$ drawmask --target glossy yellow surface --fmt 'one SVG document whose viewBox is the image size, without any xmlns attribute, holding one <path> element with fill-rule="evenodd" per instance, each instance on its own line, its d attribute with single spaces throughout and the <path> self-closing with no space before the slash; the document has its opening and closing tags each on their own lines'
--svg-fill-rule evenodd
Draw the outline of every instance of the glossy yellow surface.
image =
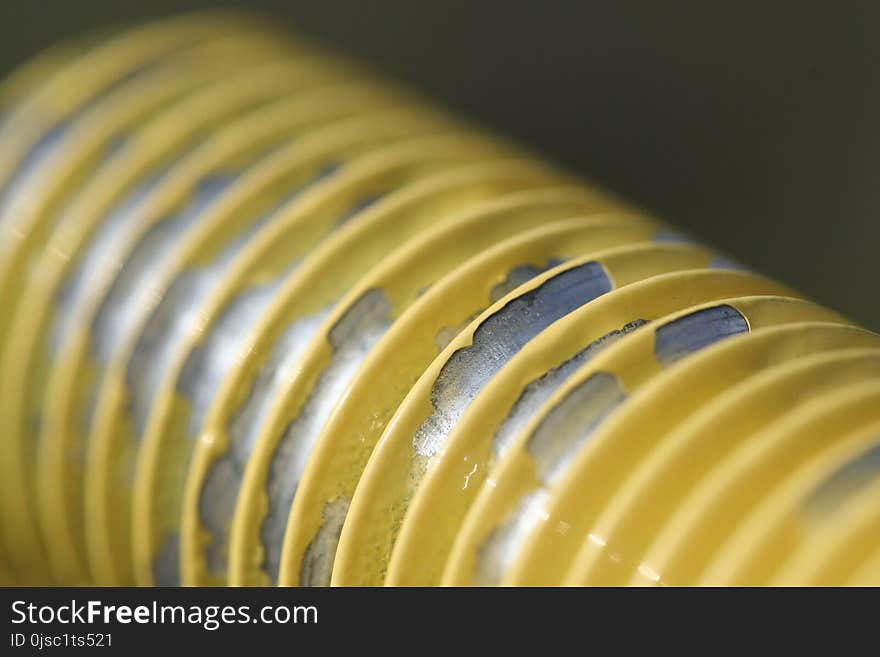
<svg viewBox="0 0 880 657">
<path fill-rule="evenodd" d="M 337 352 L 329 333 L 360 299 L 377 290 L 388 303 L 387 325 L 376 329 L 376 342 L 380 337 L 380 333 L 389 330 L 410 306 L 417 302 L 425 290 L 490 244 L 523 229 L 556 217 L 570 217 L 607 206 L 606 200 L 588 195 L 576 188 L 555 188 L 506 195 L 496 200 L 480 204 L 460 215 L 455 214 L 413 243 L 407 245 L 371 273 L 337 305 L 311 342 L 303 360 L 306 377 L 299 376 L 296 382 L 276 400 L 246 473 L 246 484 L 235 515 L 232 578 L 247 577 L 243 568 L 245 555 L 258 553 L 244 548 L 243 542 L 249 534 L 254 535 L 260 515 L 256 505 L 264 494 L 264 472 L 273 459 L 279 435 L 295 418 L 311 395 L 310 391 L 319 372 L 326 370 L 334 360 Z M 373 346 L 369 343 L 359 358 L 367 358 Z M 342 376 L 337 382 L 347 387 L 350 382 Z M 389 379 L 387 391 L 394 391 Z"/>
<path fill-rule="evenodd" d="M 681 359 L 666 364 L 658 359 L 655 351 L 656 335 L 662 328 L 706 310 L 722 307 L 735 309 L 746 320 L 748 332 L 770 325 L 808 319 L 826 319 L 834 316 L 828 311 L 803 301 L 781 297 L 749 297 L 699 305 L 659 319 L 605 348 L 568 376 L 551 396 L 530 414 L 531 419 L 520 429 L 503 437 L 499 433 L 502 424 L 512 411 L 514 394 L 532 384 L 511 368 L 501 374 L 457 426 L 450 439 L 450 444 L 421 487 L 404 524 L 401 541 L 410 540 L 396 548 L 389 581 L 394 577 L 406 582 L 438 583 L 454 540 L 458 559 L 464 571 L 473 568 L 485 542 L 491 533 L 506 522 L 503 511 L 514 508 L 562 475 L 567 462 L 554 453 L 539 454 L 533 436 L 555 409 L 585 384 L 610 376 L 626 399 L 634 395 L 667 367 L 673 368 Z M 579 441 L 588 441 L 608 418 L 608 411 L 600 409 L 588 434 L 577 437 Z M 474 580 L 468 577 L 467 583 L 486 583 L 496 578 L 489 573 L 499 566 L 487 558 L 485 571 Z M 473 511 L 466 532 L 462 528 L 467 513 L 479 495 L 480 508 Z M 555 471 L 549 481 L 535 473 L 547 468 L 551 463 Z M 554 447 L 571 460 L 575 445 Z M 549 460 L 543 467 L 536 465 L 540 459 Z M 611 416 L 619 408 L 617 404 L 610 409 Z M 542 485 L 534 488 L 536 477 Z M 438 521 L 450 523 L 444 528 Z"/>
<path fill-rule="evenodd" d="M 54 51 L 47 52 L 48 61 L 39 58 L 32 66 L 26 65 L 4 85 L 4 98 L 17 92 L 24 94 L 9 110 L 0 133 L 4 146 L 0 154 L 0 181 L 8 180 L 24 156 L 42 137 L 129 77 L 176 57 L 187 48 L 229 38 L 231 34 L 238 33 L 256 43 L 291 48 L 290 42 L 241 16 L 223 12 L 214 12 L 173 18 L 150 23 L 102 40 L 69 46 L 79 53 L 75 56 L 63 46 L 60 55 L 65 60 L 56 67 Z M 41 85 L 31 83 L 32 75 L 45 75 Z"/>
<path fill-rule="evenodd" d="M 798 404 L 805 404 L 804 413 L 811 404 L 818 404 L 821 411 L 825 400 L 818 401 L 820 395 L 827 395 L 846 385 L 867 380 L 875 376 L 880 361 L 876 349 L 849 349 L 805 358 L 766 372 L 748 386 L 733 387 L 718 400 L 696 414 L 669 439 L 669 446 L 689 461 L 689 467 L 672 468 L 670 479 L 695 470 L 690 463 L 696 463 L 704 467 L 695 471 L 708 478 L 707 487 L 712 487 L 712 474 L 719 460 L 735 449 L 759 439 L 763 430 L 771 430 L 774 422 L 786 422 L 787 418 L 778 411 L 783 407 L 789 413 L 799 413 Z M 676 584 L 695 583 L 697 577 L 729 530 L 739 508 L 736 504 L 723 509 L 731 515 L 708 507 L 709 498 L 703 496 L 703 482 L 690 479 L 691 485 L 641 559 L 646 569 L 660 574 L 661 582 Z M 666 509 L 668 486 L 654 486 L 656 507 Z M 871 419 L 871 409 L 865 409 L 866 415 L 853 415 L 863 423 Z M 634 577 L 638 581 L 644 573 L 637 571 Z M 684 482 L 676 481 L 676 490 Z M 755 491 L 762 490 L 756 481 Z M 843 426 L 844 431 L 854 428 Z"/>
<path fill-rule="evenodd" d="M 653 481 L 669 482 L 663 490 L 666 496 L 686 494 L 690 489 L 686 482 L 702 474 L 701 470 L 688 468 L 686 462 L 673 457 L 679 450 L 673 437 L 682 433 L 676 426 L 691 422 L 701 413 L 711 413 L 711 405 L 738 386 L 749 390 L 750 377 L 761 370 L 797 365 L 800 358 L 824 351 L 833 355 L 834 351 L 860 342 L 867 347 L 876 343 L 876 335 L 838 325 L 792 326 L 766 329 L 719 346 L 661 374 L 634 398 L 633 402 L 600 430 L 566 476 L 555 488 L 546 508 L 548 517 L 536 530 L 529 544 L 529 551 L 520 562 L 525 566 L 538 565 L 538 554 L 552 554 L 557 560 L 539 575 L 551 582 L 561 582 L 567 568 L 585 539 L 604 551 L 608 544 L 607 538 L 590 532 L 593 522 L 606 507 L 608 496 L 618 492 L 626 499 L 631 495 L 644 511 L 628 513 L 626 541 L 614 550 L 624 577 L 640 577 L 650 583 L 656 574 L 645 566 L 639 571 L 645 559 L 638 557 L 657 529 L 666 526 L 663 502 L 671 498 L 657 496 Z M 664 475 L 677 464 L 687 476 L 681 487 L 675 486 L 677 480 Z M 587 497 L 578 486 L 591 488 Z M 635 432 L 633 423 L 643 428 Z"/>
<path fill-rule="evenodd" d="M 778 566 L 800 544 L 814 522 L 813 515 L 823 516 L 834 512 L 845 498 L 854 493 L 870 479 L 871 472 L 847 480 L 841 479 L 833 498 L 820 499 L 828 482 L 864 458 L 870 458 L 880 441 L 880 421 L 849 431 L 847 425 L 863 423 L 856 421 L 866 404 L 877 403 L 875 386 L 859 384 L 832 396 L 772 430 L 756 450 L 736 452 L 728 466 L 717 474 L 732 483 L 726 495 L 742 485 L 737 479 L 754 476 L 763 483 L 768 473 L 772 476 L 774 488 L 752 507 L 703 572 L 700 583 L 724 582 L 755 586 L 769 583 Z M 859 563 L 855 549 L 846 552 L 852 570 Z M 870 541 L 865 541 L 861 550 L 870 549 Z M 840 576 L 838 584 L 846 583 L 847 577 Z M 812 508 L 821 505 L 817 512 Z"/>
<path fill-rule="evenodd" d="M 809 580 L 817 585 L 877 585 L 876 559 L 865 566 L 874 570 L 865 577 L 856 570 L 859 560 L 875 551 L 880 533 L 877 520 L 878 498 L 878 487 L 875 483 L 870 490 L 859 498 L 860 507 L 847 507 L 851 513 L 837 517 L 837 527 L 829 528 L 832 532 L 836 531 L 843 535 L 844 541 L 833 541 L 836 549 L 825 551 L 831 555 L 826 557 L 824 562 L 820 559 L 814 560 Z M 794 561 L 795 568 L 788 567 L 785 572 L 785 578 L 778 580 L 780 584 L 790 585 L 801 580 L 801 574 L 811 566 L 804 565 L 800 572 L 796 568 L 799 561 Z M 801 556 L 801 563 L 807 563 Z M 810 552 L 804 553 L 809 558 Z"/>
<path fill-rule="evenodd" d="M 180 159 L 143 200 L 123 233 L 114 235 L 114 252 L 104 259 L 98 272 L 91 277 L 71 310 L 64 350 L 49 371 L 40 443 L 39 488 L 44 501 L 43 514 L 45 527 L 53 529 L 62 545 L 75 544 L 83 539 L 61 539 L 61 531 L 78 531 L 82 510 L 76 506 L 82 487 L 82 454 L 86 430 L 82 418 L 88 414 L 88 398 L 83 391 L 94 385 L 100 371 L 89 346 L 91 327 L 116 278 L 115 271 L 171 217 L 178 215 L 197 202 L 197 189 L 207 181 L 240 175 L 263 158 L 274 147 L 335 121 L 351 117 L 353 103 L 366 110 L 395 104 L 399 98 L 385 89 L 372 84 L 345 83 L 328 86 L 319 84 L 316 89 L 303 91 L 260 107 L 219 127 L 208 140 Z M 89 380 L 83 381 L 83 371 L 90 372 Z"/>
<path fill-rule="evenodd" d="M 868 584 L 863 580 L 853 581 L 858 576 L 853 567 L 861 557 L 875 553 L 880 531 L 877 514 L 880 507 L 880 483 L 874 478 L 868 484 L 845 499 L 837 507 L 804 525 L 805 534 L 797 548 L 774 575 L 771 581 L 772 585 L 805 585 L 824 586 L 848 584 Z"/>
<path fill-rule="evenodd" d="M 619 288 L 587 304 L 549 327 L 510 361 L 524 363 L 524 384 L 536 378 L 549 367 L 556 366 L 587 345 L 637 319 L 650 320 L 686 304 L 693 305 L 720 293 L 737 294 L 739 290 L 762 288 L 768 293 L 781 292 L 781 287 L 738 272 L 663 273 L 699 268 L 708 264 L 711 255 L 700 249 L 683 245 L 626 248 L 620 255 L 623 265 L 609 268 L 610 277 Z M 391 421 L 369 463 L 356 492 L 340 541 L 333 576 L 334 583 L 360 584 L 381 582 L 403 513 L 414 492 L 414 483 L 419 481 L 437 453 L 446 449 L 447 443 L 440 444 L 434 453 L 426 457 L 414 449 L 413 438 L 420 425 L 431 415 L 433 386 L 449 358 L 472 340 L 473 333 L 488 317 L 502 308 L 510 299 L 503 299 L 478 318 L 449 345 L 413 387 Z M 509 409 L 520 389 L 512 385 L 508 390 L 513 398 L 506 401 Z M 544 281 L 539 276 L 534 285 Z"/>
<path fill-rule="evenodd" d="M 453 164 L 453 154 L 475 144 L 468 139 L 449 136 L 423 137 L 408 145 L 405 140 L 417 130 L 430 130 L 429 125 L 443 126 L 443 122 L 403 112 L 391 111 L 371 119 L 356 119 L 343 126 L 328 126 L 326 134 L 312 133 L 309 145 L 302 140 L 278 152 L 256 167 L 232 192 L 233 198 L 212 207 L 216 214 L 204 221 L 178 250 L 173 267 L 169 269 L 169 285 L 186 271 L 205 267 L 237 240 L 247 237 L 248 224 L 282 203 L 270 222 L 229 266 L 228 275 L 243 289 L 282 275 L 289 265 L 330 232 L 352 206 L 400 181 Z M 147 417 L 141 430 L 132 425 L 127 407 L 130 402 L 128 381 L 138 379 L 131 365 L 140 336 L 148 329 L 147 316 L 124 349 L 115 357 L 104 376 L 89 448 L 86 481 L 87 493 L 86 520 L 92 558 L 103 567 L 129 552 L 129 535 L 131 489 L 118 483 L 142 475 L 132 472 L 139 447 L 150 430 Z M 176 498 L 144 501 L 155 505 L 152 516 L 138 513 L 136 528 L 145 527 L 146 537 L 141 534 L 139 551 L 152 552 L 164 529 L 156 523 L 178 522 Z M 293 203 L 284 201 L 290 190 L 309 183 L 329 164 L 341 159 L 351 164 L 311 186 Z M 141 581 L 147 577 L 149 559 L 137 554 Z M 425 147 L 439 146 L 431 158 L 416 158 Z M 359 154 L 394 141 L 401 143 L 358 158 Z M 181 479 L 185 474 L 185 462 L 168 474 Z M 129 579 L 127 560 L 120 560 L 120 577 Z M 112 507 L 102 503 L 89 506 L 88 501 L 113 501 Z M 155 398 L 161 404 L 173 403 L 159 394 Z M 139 467 L 149 469 L 149 462 Z"/>
<path fill-rule="evenodd" d="M 312 253 L 284 284 L 248 339 L 247 358 L 240 359 L 228 374 L 211 405 L 190 472 L 184 520 L 184 580 L 190 582 L 215 580 L 224 576 L 224 571 L 208 575 L 199 543 L 198 506 L 201 498 L 210 494 L 202 490 L 216 461 L 228 453 L 234 439 L 228 426 L 261 376 L 280 336 L 300 325 L 319 323 L 344 294 L 383 259 L 426 227 L 454 216 L 457 210 L 490 198 L 534 186 L 559 185 L 555 178 L 523 161 L 502 159 L 485 163 L 466 165 L 407 185 L 365 209 L 356 221 L 351 221 Z M 298 347 L 303 349 L 310 338 L 305 328 Z"/>
<path fill-rule="evenodd" d="M 285 83 L 293 77 L 306 86 L 312 78 L 317 86 L 326 78 L 314 61 L 292 61 L 252 67 L 184 98 L 132 133 L 120 154 L 110 158 L 76 194 L 60 218 L 35 269 L 36 273 L 25 285 L 24 294 L 31 312 L 20 314 L 9 340 L 10 371 L 42 373 L 43 378 L 24 385 L 16 381 L 18 387 L 31 388 L 30 399 L 41 399 L 51 378 L 49 359 L 53 356 L 46 334 L 66 309 L 56 307 L 55 302 L 72 270 L 81 265 L 84 247 L 97 237 L 93 235 L 128 198 L 141 192 L 137 181 L 161 179 L 168 167 L 202 140 L 238 117 L 264 105 L 285 92 Z M 54 486 L 64 481 L 57 471 L 41 475 L 42 514 L 56 576 L 61 580 L 76 581 L 83 577 L 81 554 L 74 556 L 65 547 L 83 544 L 82 538 L 71 535 L 70 514 L 82 514 L 78 501 L 80 486 Z M 50 444 L 38 447 L 45 461 L 62 455 L 54 428 L 42 434 Z M 12 408 L 30 407 L 34 402 L 13 400 Z M 14 417 L 9 421 L 17 427 L 22 421 Z M 250 142 L 249 147 L 257 149 L 258 143 Z M 212 59 L 212 65 L 223 64 Z"/>
<path fill-rule="evenodd" d="M 200 125 L 212 139 L 210 149 L 198 149 L 183 156 L 180 165 L 168 168 L 128 226 L 129 238 L 117 234 L 113 237 L 120 246 L 155 226 L 154 219 L 165 219 L 166 208 L 177 197 L 175 190 L 189 189 L 193 180 L 204 180 L 223 171 L 237 170 L 273 146 L 325 121 L 331 121 L 348 102 L 358 102 L 365 106 L 388 103 L 394 97 L 368 85 L 335 85 L 300 94 L 264 105 L 264 93 L 284 93 L 280 81 L 303 67 L 296 65 L 267 68 L 266 83 L 249 88 L 250 72 L 232 88 L 223 82 L 214 90 L 209 90 L 172 109 L 143 132 L 143 140 L 153 147 L 133 151 L 138 154 L 148 153 L 164 140 L 176 144 L 174 126 L 187 126 L 187 141 L 198 134 L 193 127 Z M 62 421 L 67 405 L 64 401 L 77 385 L 74 373 L 81 368 L 81 349 L 70 348 L 53 363 L 46 377 L 47 400 L 42 434 L 39 441 L 40 467 L 38 478 L 43 496 L 42 515 L 47 535 L 56 538 L 49 544 L 60 546 L 82 543 L 74 523 L 83 514 L 78 500 L 82 473 L 69 471 L 75 449 L 71 444 L 69 423 Z M 86 198 L 82 204 L 91 210 L 75 213 L 82 219 L 55 237 L 59 247 L 48 249 L 40 264 L 40 283 L 27 297 L 34 300 L 57 294 L 72 267 L 83 266 L 84 250 L 90 239 L 90 230 L 109 230 L 102 226 L 91 228 L 83 219 L 103 220 L 107 203 Z M 66 339 L 69 345 L 82 345 L 88 319 L 94 315 L 94 305 L 83 297 L 98 301 L 113 278 L 110 272 L 114 264 L 105 257 L 104 277 L 93 275 L 79 299 L 71 324 L 82 328 Z M 57 313 L 49 320 L 44 314 L 61 312 L 48 301 L 35 305 L 38 314 L 28 316 L 32 329 L 23 333 L 34 343 L 46 330 L 45 323 L 63 321 Z M 99 181 L 89 188 L 105 194 L 109 181 Z M 57 569 L 60 573 L 73 568 L 60 564 L 63 556 L 59 554 Z M 58 252 L 74 253 L 74 258 L 51 257 Z M 150 165 L 141 160 L 131 163 L 134 168 Z M 183 121 L 196 112 L 200 118 Z M 117 173 L 125 167 L 121 164 L 113 168 Z M 151 203 L 156 209 L 151 213 L 147 208 Z"/>
<path fill-rule="evenodd" d="M 12 309 L 22 300 L 29 302 L 26 286 L 29 272 L 36 270 L 39 278 L 45 271 L 34 262 L 44 249 L 63 259 L 68 257 L 67 250 L 55 251 L 51 245 L 44 246 L 49 234 L 64 218 L 62 213 L 75 199 L 91 171 L 102 163 L 136 127 L 189 92 L 236 67 L 278 57 L 286 50 L 283 46 L 252 35 L 211 40 L 178 53 L 174 65 L 157 66 L 123 84 L 99 100 L 66 129 L 61 144 L 7 188 L 2 209 L 4 238 L 0 243 L 0 293 Z M 29 384 L 21 385 L 21 372 L 33 372 L 38 379 L 45 373 L 45 365 L 21 362 L 30 354 L 30 346 L 16 345 L 15 340 L 32 340 L 31 326 L 13 325 L 14 312 L 0 314 L 0 345 L 2 349 L 2 378 L 3 428 L 8 437 L 2 444 L 2 460 L 5 485 L 3 517 L 10 537 L 9 553 L 25 567 L 28 561 L 45 559 L 44 548 L 32 519 L 37 514 L 33 491 L 33 437 L 22 435 L 24 419 L 38 412 L 39 401 L 27 397 Z M 74 77 L 52 93 L 63 94 L 63 104 L 69 104 L 76 96 L 69 86 L 81 82 Z M 3 131 L 15 130 L 18 139 L 27 133 L 12 116 L 3 126 Z M 29 312 L 17 315 L 25 325 L 32 320 Z M 1 150 L 5 154 L 15 153 L 14 144 Z M 5 338 L 13 326 L 16 335 Z M 39 93 L 27 100 L 38 101 Z"/>
<path fill-rule="evenodd" d="M 349 500 L 375 443 L 393 411 L 409 388 L 443 347 L 457 327 L 467 323 L 496 299 L 512 272 L 523 266 L 533 267 L 536 273 L 550 263 L 617 244 L 647 240 L 657 231 L 650 223 L 623 215 L 600 215 L 556 222 L 501 242 L 442 278 L 423 295 L 393 324 L 367 357 L 347 388 L 344 405 L 337 405 L 322 431 L 301 482 L 288 520 L 280 582 L 290 584 L 328 584 L 335 533 L 326 516 L 342 500 Z M 428 255 L 434 244 L 450 238 L 455 242 L 461 229 L 452 224 L 445 236 L 428 234 L 420 243 L 425 255 L 416 256 L 416 261 Z M 462 224 L 492 218 L 493 212 L 465 220 Z M 380 377 L 386 385 L 378 387 L 372 383 Z M 399 344 L 407 344 L 410 348 L 400 349 Z"/>
<path fill-rule="evenodd" d="M 114 34 L 92 34 L 48 49 L 0 83 L 0 370 L 0 584 L 379 585 L 867 584 L 880 582 L 880 342 L 875 335 L 677 233 L 625 201 L 592 187 L 349 62 L 230 11 L 177 16 Z"/>
</svg>

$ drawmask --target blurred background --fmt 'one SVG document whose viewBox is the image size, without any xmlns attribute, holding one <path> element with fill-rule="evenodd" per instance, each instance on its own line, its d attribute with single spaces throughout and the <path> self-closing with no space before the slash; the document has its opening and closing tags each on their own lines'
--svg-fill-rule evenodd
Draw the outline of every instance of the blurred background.
<svg viewBox="0 0 880 657">
<path fill-rule="evenodd" d="M 795 286 L 874 329 L 880 331 L 880 300 L 876 291 L 880 216 L 880 3 L 739 1 L 630 2 L 607 0 L 500 2 L 473 0 L 258 0 L 227 2 L 188 0 L 0 0 L 0 72 L 4 73 L 50 43 L 87 30 L 210 6 L 245 7 L 271 13 L 291 28 L 362 59 L 492 129 L 516 138 L 549 158 L 638 203 L 742 261 Z"/>
</svg>

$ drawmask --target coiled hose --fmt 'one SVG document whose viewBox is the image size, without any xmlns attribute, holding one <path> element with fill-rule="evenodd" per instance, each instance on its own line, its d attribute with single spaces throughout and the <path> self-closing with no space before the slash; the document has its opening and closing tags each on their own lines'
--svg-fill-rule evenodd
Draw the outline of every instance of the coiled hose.
<svg viewBox="0 0 880 657">
<path fill-rule="evenodd" d="M 8 584 L 243 585 L 880 584 L 880 342 L 878 336 L 676 232 L 646 213 L 346 62 L 245 16 L 218 13 L 183 16 L 50 49 L 5 81 L 0 92 L 0 412 L 2 420 L 0 582 Z"/>
</svg>

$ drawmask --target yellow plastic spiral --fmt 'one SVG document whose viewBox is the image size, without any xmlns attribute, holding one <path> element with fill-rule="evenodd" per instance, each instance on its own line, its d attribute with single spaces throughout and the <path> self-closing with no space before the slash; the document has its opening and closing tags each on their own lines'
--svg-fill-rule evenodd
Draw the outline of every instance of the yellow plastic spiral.
<svg viewBox="0 0 880 657">
<path fill-rule="evenodd" d="M 9 78 L 0 89 L 0 436 L 0 584 L 367 585 L 880 584 L 880 342 L 878 336 L 673 230 L 661 221 L 383 80 L 365 68 L 238 15 L 215 13 L 180 17 L 53 48 Z"/>
</svg>

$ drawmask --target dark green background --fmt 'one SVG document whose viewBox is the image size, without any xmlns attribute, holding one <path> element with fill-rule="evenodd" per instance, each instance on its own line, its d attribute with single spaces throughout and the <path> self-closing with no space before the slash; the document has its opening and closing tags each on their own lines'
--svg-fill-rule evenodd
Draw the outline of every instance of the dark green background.
<svg viewBox="0 0 880 657">
<path fill-rule="evenodd" d="M 0 69 L 5 70 L 57 39 L 99 26 L 198 7 L 229 5 L 269 10 L 295 28 L 360 57 L 493 128 L 517 138 L 559 162 L 653 210 L 745 262 L 796 286 L 876 329 L 880 328 L 880 305 L 876 294 L 880 196 L 880 2 L 633 2 L 586 0 L 580 2 L 444 0 L 343 0 L 220 2 L 177 0 L 57 0 L 0 0 Z"/>
</svg>

